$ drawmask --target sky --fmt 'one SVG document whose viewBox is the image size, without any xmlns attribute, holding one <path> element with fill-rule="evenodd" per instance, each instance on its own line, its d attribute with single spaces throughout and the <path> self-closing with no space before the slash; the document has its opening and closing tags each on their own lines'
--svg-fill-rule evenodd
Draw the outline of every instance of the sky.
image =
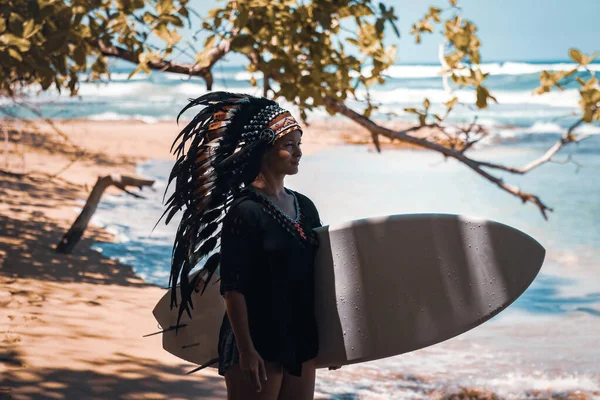
<svg viewBox="0 0 600 400">
<path fill-rule="evenodd" d="M 482 44 L 481 50 L 482 62 L 505 61 L 547 61 L 568 60 L 568 49 L 575 47 L 588 54 L 600 50 L 600 0 L 512 0 L 458 0 L 459 5 L 463 8 L 463 17 L 471 20 L 479 27 L 478 31 Z M 437 50 L 440 38 L 439 34 L 424 35 L 421 45 L 415 45 L 414 37 L 408 33 L 413 23 L 417 21 L 427 12 L 430 4 L 443 9 L 449 4 L 447 0 L 384 0 L 383 3 L 394 8 L 399 19 L 398 26 L 402 37 L 397 38 L 390 29 L 386 29 L 386 44 L 398 46 L 398 59 L 395 63 L 437 63 Z M 211 8 L 222 5 L 224 1 L 210 0 L 191 0 L 189 5 L 203 16 Z M 228 57 L 228 63 L 247 63 L 243 56 L 233 55 Z M 197 26 L 182 32 L 186 39 L 190 39 Z"/>
</svg>

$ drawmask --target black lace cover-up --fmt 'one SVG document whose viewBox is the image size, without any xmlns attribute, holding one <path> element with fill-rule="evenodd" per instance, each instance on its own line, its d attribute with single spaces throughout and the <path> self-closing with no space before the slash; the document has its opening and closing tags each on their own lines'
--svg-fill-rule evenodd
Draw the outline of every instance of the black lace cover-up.
<svg viewBox="0 0 600 400">
<path fill-rule="evenodd" d="M 234 201 L 223 223 L 220 272 L 222 296 L 226 291 L 233 290 L 243 293 L 246 299 L 250 334 L 255 348 L 264 360 L 278 362 L 292 375 L 301 376 L 301 363 L 316 357 L 318 351 L 318 336 L 314 308 L 314 278 L 315 256 L 318 245 L 318 239 L 312 229 L 321 226 L 318 210 L 309 198 L 295 191 L 300 213 L 299 225 L 295 225 L 260 195 L 245 189 Z M 225 312 L 219 335 L 218 351 L 219 355 L 218 373 L 224 375 L 228 367 L 239 362 L 239 354 L 230 322 Z"/>
</svg>

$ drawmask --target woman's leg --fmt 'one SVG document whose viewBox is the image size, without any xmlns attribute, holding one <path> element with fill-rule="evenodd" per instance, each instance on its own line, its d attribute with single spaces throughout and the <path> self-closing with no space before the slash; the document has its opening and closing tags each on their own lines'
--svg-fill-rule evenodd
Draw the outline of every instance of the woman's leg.
<svg viewBox="0 0 600 400">
<path fill-rule="evenodd" d="M 262 392 L 257 392 L 253 383 L 248 380 L 241 369 L 238 363 L 231 365 L 225 373 L 225 378 L 228 396 L 228 400 L 277 400 L 282 381 L 283 371 L 280 365 L 272 362 L 265 361 L 265 365 L 267 374 L 267 381 L 261 381 L 262 388 Z"/>
<path fill-rule="evenodd" d="M 316 373 L 314 360 L 310 360 L 302 364 L 302 370 L 301 377 L 290 375 L 285 371 L 284 371 L 280 390 L 278 400 L 313 400 L 315 387 L 315 377 Z"/>
</svg>

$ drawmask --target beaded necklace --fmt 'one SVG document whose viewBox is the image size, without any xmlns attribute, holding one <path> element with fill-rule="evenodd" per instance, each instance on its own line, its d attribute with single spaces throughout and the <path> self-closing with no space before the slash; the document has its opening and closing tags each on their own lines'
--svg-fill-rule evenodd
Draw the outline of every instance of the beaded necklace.
<svg viewBox="0 0 600 400">
<path fill-rule="evenodd" d="M 290 225 L 292 225 L 296 232 L 304 240 L 308 240 L 300 222 L 301 218 L 301 213 L 298 200 L 294 192 L 284 187 L 285 191 L 293 196 L 296 213 L 296 217 L 292 218 L 278 206 L 268 197 L 251 186 L 248 186 L 249 191 L 256 195 L 267 207 L 267 212 L 277 219 L 287 231 L 293 234 L 294 233 L 292 229 L 290 229 Z"/>
</svg>

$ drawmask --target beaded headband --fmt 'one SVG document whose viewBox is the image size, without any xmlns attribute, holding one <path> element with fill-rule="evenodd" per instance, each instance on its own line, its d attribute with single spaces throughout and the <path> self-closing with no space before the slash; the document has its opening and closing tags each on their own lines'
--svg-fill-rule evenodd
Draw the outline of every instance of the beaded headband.
<svg viewBox="0 0 600 400">
<path fill-rule="evenodd" d="M 290 112 L 276 104 L 272 104 L 267 106 L 258 112 L 243 128 L 244 133 L 241 136 L 250 142 L 259 139 L 267 138 L 270 146 L 278 139 L 288 133 L 296 129 L 302 131 L 300 125 Z"/>
</svg>

